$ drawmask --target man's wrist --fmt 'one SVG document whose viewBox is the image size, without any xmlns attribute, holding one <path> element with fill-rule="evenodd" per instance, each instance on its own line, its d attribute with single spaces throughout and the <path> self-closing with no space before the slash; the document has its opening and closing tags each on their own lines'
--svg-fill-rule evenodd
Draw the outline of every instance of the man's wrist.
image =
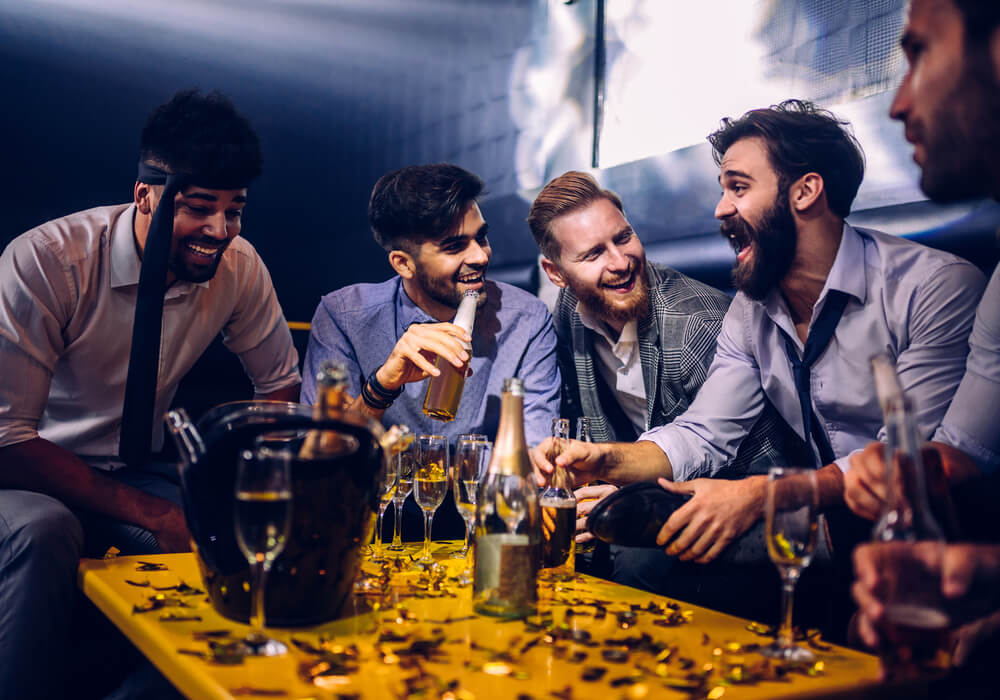
<svg viewBox="0 0 1000 700">
<path fill-rule="evenodd" d="M 402 387 L 395 388 L 391 389 L 386 387 L 377 379 L 378 369 L 370 374 L 362 387 L 361 396 L 365 404 L 376 411 L 383 411 L 388 409 L 392 404 L 402 393 Z"/>
<path fill-rule="evenodd" d="M 402 391 L 403 383 L 397 384 L 385 376 L 385 365 L 382 365 L 368 377 L 370 382 L 373 378 L 379 387 L 372 386 L 373 391 L 380 388 L 386 392 L 394 393 L 396 398 Z"/>
</svg>

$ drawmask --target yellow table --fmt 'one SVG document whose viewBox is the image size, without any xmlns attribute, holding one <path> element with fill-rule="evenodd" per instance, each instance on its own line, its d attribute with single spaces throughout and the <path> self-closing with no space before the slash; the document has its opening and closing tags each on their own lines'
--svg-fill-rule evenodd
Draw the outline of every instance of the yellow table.
<svg viewBox="0 0 1000 700">
<path fill-rule="evenodd" d="M 754 698 L 877 697 L 881 687 L 877 684 L 878 663 L 875 657 L 838 647 L 816 652 L 823 665 L 820 674 L 788 673 L 781 679 L 744 684 L 731 682 L 764 660 L 733 645 L 769 642 L 749 629 L 745 620 L 681 603 L 677 612 L 665 607 L 669 599 L 581 575 L 546 586 L 538 620 L 505 622 L 471 613 L 471 588 L 444 577 L 458 574 L 463 562 L 445 557 L 456 549 L 453 543 L 435 544 L 435 555 L 445 568 L 433 574 L 417 571 L 395 573 L 380 604 L 355 599 L 345 619 L 306 629 L 268 629 L 269 634 L 288 643 L 291 652 L 283 657 L 236 659 L 237 665 L 218 663 L 209 659 L 210 640 L 238 639 L 248 628 L 218 616 L 203 593 L 162 589 L 183 583 L 199 589 L 203 586 L 193 554 L 179 554 L 83 561 L 78 578 L 82 590 L 184 694 L 192 698 L 271 697 L 306 698 L 403 698 L 425 688 L 427 698 L 561 698 L 567 700 L 626 698 Z M 675 688 L 699 673 L 706 679 L 697 692 Z M 146 612 L 135 612 L 158 593 L 168 605 Z M 141 571 L 140 561 L 163 565 L 164 571 Z M 666 626 L 667 615 L 691 620 Z"/>
</svg>

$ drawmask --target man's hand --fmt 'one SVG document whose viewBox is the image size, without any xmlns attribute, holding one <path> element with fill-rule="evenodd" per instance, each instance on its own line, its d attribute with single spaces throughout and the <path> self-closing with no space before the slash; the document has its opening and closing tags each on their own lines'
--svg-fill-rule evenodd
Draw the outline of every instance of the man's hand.
<svg viewBox="0 0 1000 700">
<path fill-rule="evenodd" d="M 952 624 L 958 625 L 996 610 L 1000 603 L 995 592 L 1000 584 L 1000 547 L 993 545 L 958 544 L 954 545 L 926 541 L 922 542 L 895 542 L 861 545 L 853 552 L 856 579 L 851 591 L 859 607 L 858 631 L 863 641 L 873 648 L 879 645 L 886 622 L 885 615 L 886 606 L 900 590 L 908 596 L 922 595 L 946 609 Z"/>
<path fill-rule="evenodd" d="M 551 436 L 532 449 L 530 455 L 538 485 L 545 486 L 551 478 L 557 466 L 565 468 L 570 476 L 571 485 L 599 479 L 603 477 L 604 463 L 609 443 L 594 443 L 575 440 L 563 440 L 562 450 L 555 450 L 555 441 Z"/>
<path fill-rule="evenodd" d="M 583 486 L 574 491 L 577 501 L 577 513 L 575 541 L 581 543 L 593 541 L 595 537 L 587 529 L 587 518 L 597 503 L 612 493 L 618 490 L 617 486 L 606 484 Z"/>
<path fill-rule="evenodd" d="M 661 478 L 657 482 L 666 490 L 680 494 L 692 494 L 692 498 L 673 513 L 661 529 L 657 537 L 657 545 L 666 547 L 666 553 L 685 561 L 690 560 L 703 564 L 712 561 L 735 539 L 747 531 L 763 515 L 766 490 L 766 477 L 755 476 L 737 480 L 702 478 L 676 483 Z"/>
<path fill-rule="evenodd" d="M 885 445 L 880 442 L 874 442 L 850 457 L 850 467 L 844 476 L 844 499 L 849 508 L 858 516 L 874 521 L 879 517 L 884 507 L 886 498 L 886 487 L 884 451 Z"/>
<path fill-rule="evenodd" d="M 191 535 L 187 527 L 182 508 L 171 502 L 165 512 L 150 523 L 150 529 L 163 553 L 186 552 L 191 551 Z"/>
<path fill-rule="evenodd" d="M 435 357 L 442 357 L 457 368 L 461 368 L 469 359 L 469 355 L 462 343 L 471 343 L 471 336 L 461 328 L 451 323 L 437 323 L 435 324 L 411 324 L 397 342 L 386 361 L 378 370 L 376 376 L 379 383 L 388 390 L 394 390 L 406 384 L 422 380 L 430 375 L 437 376 L 441 372 L 434 367 Z"/>
</svg>

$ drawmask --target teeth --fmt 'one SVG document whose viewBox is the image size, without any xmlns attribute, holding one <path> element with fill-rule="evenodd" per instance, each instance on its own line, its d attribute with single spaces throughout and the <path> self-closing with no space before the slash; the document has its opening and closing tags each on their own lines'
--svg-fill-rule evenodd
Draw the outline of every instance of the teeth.
<svg viewBox="0 0 1000 700">
<path fill-rule="evenodd" d="M 196 252 L 205 255 L 213 255 L 217 252 L 218 248 L 209 248 L 189 243 L 187 246 Z"/>
</svg>

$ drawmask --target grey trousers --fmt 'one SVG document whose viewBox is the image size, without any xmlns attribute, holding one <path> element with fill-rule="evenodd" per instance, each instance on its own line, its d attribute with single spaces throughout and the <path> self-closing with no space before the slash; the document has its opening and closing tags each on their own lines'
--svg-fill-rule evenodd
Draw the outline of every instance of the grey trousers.
<svg viewBox="0 0 1000 700">
<path fill-rule="evenodd" d="M 77 569 L 81 556 L 101 556 L 110 545 L 116 546 L 125 554 L 148 554 L 160 551 L 153 536 L 148 530 L 89 513 L 74 513 L 56 498 L 30 491 L 0 489 L 0 698 L 39 699 L 61 698 L 67 695 L 60 669 L 66 666 L 70 628 L 77 591 Z M 180 503 L 175 467 L 152 464 L 148 470 L 124 469 L 111 473 L 111 477 L 147 492 Z"/>
</svg>

